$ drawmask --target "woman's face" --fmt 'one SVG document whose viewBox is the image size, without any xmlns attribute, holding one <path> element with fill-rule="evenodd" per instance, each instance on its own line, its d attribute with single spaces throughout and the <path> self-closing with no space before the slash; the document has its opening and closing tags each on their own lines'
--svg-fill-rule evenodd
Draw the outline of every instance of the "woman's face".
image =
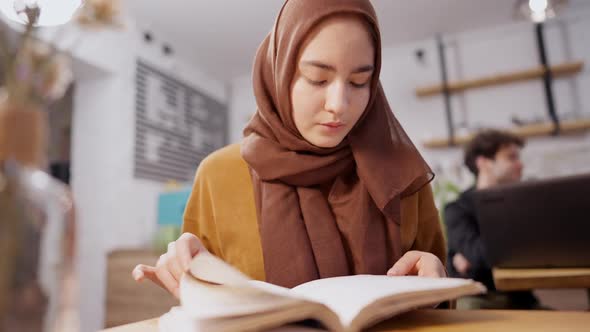
<svg viewBox="0 0 590 332">
<path fill-rule="evenodd" d="M 360 19 L 352 16 L 338 16 L 327 19 L 318 25 L 303 44 L 298 58 L 297 69 L 291 85 L 291 99 L 294 123 L 305 140 L 318 147 L 329 148 L 337 146 L 351 130 L 364 112 L 370 98 L 372 77 L 374 70 L 375 52 L 373 42 L 367 27 Z"/>
</svg>

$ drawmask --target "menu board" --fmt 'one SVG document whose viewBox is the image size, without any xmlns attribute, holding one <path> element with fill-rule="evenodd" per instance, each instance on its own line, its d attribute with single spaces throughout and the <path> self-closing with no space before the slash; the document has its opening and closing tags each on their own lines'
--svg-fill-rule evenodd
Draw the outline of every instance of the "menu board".
<svg viewBox="0 0 590 332">
<path fill-rule="evenodd" d="M 226 105 L 174 77 L 159 70 L 138 59 L 136 73 L 136 88 L 134 172 L 135 178 L 153 180 L 162 182 L 171 181 L 187 182 L 192 181 L 199 163 L 210 153 L 226 145 L 228 133 L 228 110 Z"/>
</svg>

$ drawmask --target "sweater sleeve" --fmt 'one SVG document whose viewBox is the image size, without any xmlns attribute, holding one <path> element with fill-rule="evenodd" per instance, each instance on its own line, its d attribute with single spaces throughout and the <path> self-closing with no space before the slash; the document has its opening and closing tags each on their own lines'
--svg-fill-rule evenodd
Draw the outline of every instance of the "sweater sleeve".
<svg viewBox="0 0 590 332">
<path fill-rule="evenodd" d="M 182 232 L 188 232 L 194 234 L 201 240 L 203 244 L 210 252 L 223 259 L 213 207 L 210 176 L 209 177 L 210 169 L 207 157 L 202 162 L 197 170 L 192 190 L 185 209 L 183 220 Z"/>
<path fill-rule="evenodd" d="M 446 246 L 438 211 L 435 205 L 432 189 L 430 185 L 426 185 L 418 194 L 418 224 L 416 237 L 410 250 L 417 250 L 431 253 L 437 256 L 445 266 L 446 262 Z"/>
</svg>

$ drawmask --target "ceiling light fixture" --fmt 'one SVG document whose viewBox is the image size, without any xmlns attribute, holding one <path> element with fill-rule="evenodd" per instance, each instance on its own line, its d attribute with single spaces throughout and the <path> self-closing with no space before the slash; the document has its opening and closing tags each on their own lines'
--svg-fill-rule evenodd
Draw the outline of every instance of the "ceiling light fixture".
<svg viewBox="0 0 590 332">
<path fill-rule="evenodd" d="M 515 7 L 515 13 L 517 17 L 526 19 L 536 23 L 541 23 L 556 16 L 567 4 L 569 0 L 517 0 Z"/>
</svg>

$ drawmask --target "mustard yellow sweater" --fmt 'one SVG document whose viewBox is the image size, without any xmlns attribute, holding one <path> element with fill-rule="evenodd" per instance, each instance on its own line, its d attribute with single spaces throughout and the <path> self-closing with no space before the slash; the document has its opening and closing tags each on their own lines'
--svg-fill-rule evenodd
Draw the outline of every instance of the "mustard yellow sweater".
<svg viewBox="0 0 590 332">
<path fill-rule="evenodd" d="M 241 156 L 239 144 L 234 144 L 219 150 L 204 159 L 198 168 L 192 191 L 184 215 L 183 232 L 193 233 L 201 239 L 208 250 L 254 279 L 265 280 L 264 265 L 252 184 L 248 166 Z M 426 185 L 420 192 L 401 200 L 401 238 L 403 251 L 418 250 L 434 253 L 445 264 L 446 249 L 437 210 L 434 203 L 431 187 Z"/>
</svg>

